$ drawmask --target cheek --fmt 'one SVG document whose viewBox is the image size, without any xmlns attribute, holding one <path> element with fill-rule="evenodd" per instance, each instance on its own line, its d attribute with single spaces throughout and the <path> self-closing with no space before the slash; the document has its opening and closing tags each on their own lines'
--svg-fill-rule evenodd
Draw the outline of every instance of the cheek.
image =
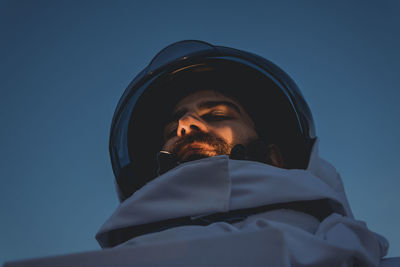
<svg viewBox="0 0 400 267">
<path fill-rule="evenodd" d="M 233 145 L 237 144 L 241 144 L 246 145 L 249 140 L 257 137 L 257 135 L 254 129 L 250 128 L 246 125 L 232 125 L 234 126 L 230 126 L 220 127 L 216 129 L 215 130 L 215 134 L 223 139 L 229 144 Z"/>
<path fill-rule="evenodd" d="M 257 136 L 256 131 L 255 133 L 254 129 L 246 127 L 241 127 L 243 128 L 238 129 L 237 134 L 235 137 L 235 140 L 236 144 L 240 144 L 247 145 L 248 142 L 252 139 L 256 138 Z"/>
<path fill-rule="evenodd" d="M 226 143 L 231 144 L 235 143 L 234 142 L 235 136 L 234 129 L 228 126 L 224 126 L 226 127 L 219 127 L 213 130 L 212 131 L 214 135 L 218 137 L 223 139 Z"/>
<path fill-rule="evenodd" d="M 165 142 L 162 148 L 162 150 L 170 152 L 172 151 L 172 147 L 174 143 L 175 145 L 176 140 L 177 142 L 179 138 L 178 137 L 174 137 L 170 139 Z"/>
</svg>

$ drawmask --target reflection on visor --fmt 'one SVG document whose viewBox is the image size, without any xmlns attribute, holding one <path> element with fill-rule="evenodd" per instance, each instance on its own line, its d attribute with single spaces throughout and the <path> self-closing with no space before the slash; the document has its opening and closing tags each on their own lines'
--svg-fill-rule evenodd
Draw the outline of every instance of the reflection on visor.
<svg viewBox="0 0 400 267">
<path fill-rule="evenodd" d="M 199 41 L 181 41 L 168 46 L 159 52 L 153 59 L 150 63 L 147 69 L 147 73 L 150 73 L 162 66 L 166 65 L 168 63 L 173 62 L 179 60 L 185 60 L 188 55 L 192 54 L 211 50 L 215 50 L 215 47 L 205 42 Z"/>
</svg>

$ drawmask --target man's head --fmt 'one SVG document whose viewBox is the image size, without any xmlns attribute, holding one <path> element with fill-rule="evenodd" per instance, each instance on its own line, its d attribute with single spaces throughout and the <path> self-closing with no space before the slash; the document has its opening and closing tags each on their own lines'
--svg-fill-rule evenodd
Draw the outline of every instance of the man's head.
<svg viewBox="0 0 400 267">
<path fill-rule="evenodd" d="M 164 144 L 162 150 L 174 154 L 179 162 L 183 162 L 220 155 L 230 155 L 233 147 L 240 145 L 247 148 L 248 152 L 252 153 L 251 145 L 261 141 L 255 129 L 254 122 L 240 103 L 232 98 L 224 95 L 216 91 L 206 90 L 202 90 L 184 97 L 175 107 L 170 121 L 164 126 Z M 257 160 L 279 167 L 283 167 L 283 161 L 279 150 L 273 143 L 263 149 L 265 149 L 264 157 Z"/>
<path fill-rule="evenodd" d="M 313 119 L 307 104 L 298 88 L 288 75 L 270 61 L 251 53 L 226 47 L 216 46 L 200 41 L 182 41 L 170 45 L 157 54 L 146 68 L 138 74 L 125 91 L 118 104 L 112 122 L 110 138 L 110 154 L 121 202 L 149 181 L 176 165 L 172 164 L 165 168 L 161 168 L 159 162 L 163 156 L 167 163 L 171 158 L 169 154 L 176 155 L 178 163 L 223 154 L 229 155 L 233 159 L 245 159 L 259 161 L 285 168 L 306 168 L 315 135 Z M 159 153 L 164 149 L 167 153 Z"/>
</svg>

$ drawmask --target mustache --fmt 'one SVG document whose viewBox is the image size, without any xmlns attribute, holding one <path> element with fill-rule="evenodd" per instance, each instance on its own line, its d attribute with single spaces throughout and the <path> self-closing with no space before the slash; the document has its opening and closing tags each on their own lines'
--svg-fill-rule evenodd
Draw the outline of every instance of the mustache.
<svg viewBox="0 0 400 267">
<path fill-rule="evenodd" d="M 195 132 L 195 133 L 188 135 L 185 136 L 180 139 L 176 142 L 175 143 L 172 148 L 172 153 L 177 156 L 183 151 L 184 147 L 195 142 L 202 143 L 206 144 L 214 148 L 217 155 L 222 155 L 229 154 L 232 148 L 232 146 L 230 145 L 224 140 L 222 138 L 216 137 L 208 133 L 200 132 Z"/>
</svg>

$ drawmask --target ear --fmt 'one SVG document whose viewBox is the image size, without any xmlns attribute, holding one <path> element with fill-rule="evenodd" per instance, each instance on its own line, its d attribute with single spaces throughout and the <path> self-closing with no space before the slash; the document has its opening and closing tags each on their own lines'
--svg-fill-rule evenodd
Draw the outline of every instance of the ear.
<svg viewBox="0 0 400 267">
<path fill-rule="evenodd" d="M 276 167 L 283 168 L 284 164 L 284 160 L 283 159 L 282 154 L 278 146 L 274 144 L 270 144 L 269 146 L 268 144 L 268 156 L 267 154 L 268 159 L 267 160 L 269 164 L 274 166 Z"/>
</svg>

